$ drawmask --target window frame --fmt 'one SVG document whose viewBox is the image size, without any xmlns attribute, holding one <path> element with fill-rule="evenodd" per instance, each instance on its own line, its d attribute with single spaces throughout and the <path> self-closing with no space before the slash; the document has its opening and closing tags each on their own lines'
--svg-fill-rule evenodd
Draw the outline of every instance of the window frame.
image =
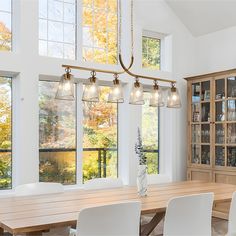
<svg viewBox="0 0 236 236">
<path fill-rule="evenodd" d="M 75 156 L 76 160 L 75 175 L 75 184 L 67 184 L 63 185 L 65 189 L 70 189 L 74 187 L 72 186 L 81 186 L 84 184 L 83 177 L 83 139 L 84 135 L 83 128 L 83 103 L 82 99 L 83 89 L 83 84 L 85 84 L 81 81 L 76 81 L 74 82 L 75 86 L 75 96 L 76 122 L 75 126 L 76 132 L 76 141 L 75 139 L 76 144 L 75 151 L 76 155 Z M 119 104 L 116 104 L 117 113 L 116 116 L 117 121 L 116 134 L 116 141 L 117 139 L 116 150 L 117 155 L 116 172 L 117 173 L 116 177 L 119 178 L 119 124 Z M 39 78 L 38 82 L 42 81 L 47 82 L 59 82 L 59 80 L 52 80 L 51 78 L 45 79 L 47 78 Z M 112 87 L 112 85 L 107 83 L 101 83 L 100 81 L 99 86 Z M 40 147 L 37 152 L 40 153 Z M 39 155 L 39 159 L 40 161 L 40 157 Z"/>
<path fill-rule="evenodd" d="M 160 159 L 161 161 L 160 152 L 161 154 L 160 149 L 161 149 L 160 146 L 160 109 L 161 111 L 160 107 L 155 107 L 157 108 L 153 107 L 156 109 L 158 122 L 157 123 L 157 142 L 158 140 L 157 145 L 158 145 L 157 154 L 157 162 L 158 164 L 156 170 L 157 170 L 157 174 L 156 173 L 154 174 L 148 174 L 151 175 L 159 175 L 161 170 L 160 165 Z M 144 89 L 144 93 L 148 93 L 151 94 L 151 92 L 152 88 L 149 86 L 145 86 Z M 143 114 L 143 107 L 142 105 L 141 112 L 141 131 L 143 128 L 142 124 Z M 142 137 L 143 139 L 143 136 Z"/>
<path fill-rule="evenodd" d="M 150 66 L 144 67 L 143 64 L 143 49 L 142 47 L 141 60 L 142 64 L 141 62 L 142 69 L 151 70 L 156 70 L 160 71 L 163 70 L 164 64 L 163 66 L 164 58 L 164 52 L 165 44 L 164 40 L 166 36 L 165 34 L 152 31 L 147 30 L 143 30 L 142 32 L 142 36 L 141 38 L 142 42 L 141 46 L 143 43 L 143 39 L 144 37 L 152 39 L 155 39 L 160 41 L 160 67 L 159 69 L 151 68 Z"/>
<path fill-rule="evenodd" d="M 10 28 L 11 34 L 10 49 L 11 50 L 7 51 L 5 52 L 12 52 L 13 50 L 14 45 L 13 44 L 14 40 L 13 39 L 14 35 L 13 34 L 13 29 L 14 25 L 13 23 L 14 17 L 13 19 L 14 9 L 13 4 L 14 4 L 13 0 L 9 0 L 11 3 L 11 8 L 9 13 L 9 11 L 1 10 L 0 9 L 0 14 L 1 12 L 5 13 L 10 14 L 11 18 L 10 16 L 11 22 Z M 4 52 L 5 50 L 4 50 L 0 51 L 0 52 Z"/>
<path fill-rule="evenodd" d="M 10 132 L 11 136 L 11 147 L 10 151 L 11 169 L 10 167 L 11 174 L 11 178 L 10 176 L 11 182 L 9 188 L 1 188 L 0 191 L 11 191 L 13 189 L 14 183 L 14 170 L 13 166 L 15 165 L 13 158 L 13 148 L 14 150 L 13 143 L 13 126 L 14 112 L 13 105 L 14 107 L 13 94 L 13 88 L 14 90 L 13 83 L 13 77 L 8 75 L 0 75 L 0 77 L 9 79 L 10 81 L 11 101 L 10 103 L 11 107 L 11 128 Z"/>
</svg>

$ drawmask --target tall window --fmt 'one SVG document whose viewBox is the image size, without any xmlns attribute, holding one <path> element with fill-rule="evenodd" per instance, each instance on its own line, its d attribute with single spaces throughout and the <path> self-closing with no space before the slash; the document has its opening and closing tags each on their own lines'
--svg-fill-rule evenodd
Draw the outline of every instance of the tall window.
<svg viewBox="0 0 236 236">
<path fill-rule="evenodd" d="M 83 59 L 86 61 L 91 61 L 100 63 L 117 64 L 117 0 L 83 0 Z"/>
<path fill-rule="evenodd" d="M 83 179 L 86 180 L 93 178 L 106 177 L 117 177 L 117 121 L 118 109 L 117 104 L 106 103 L 106 100 L 109 93 L 110 87 L 101 87 L 100 102 L 96 103 L 92 102 L 83 102 L 83 136 L 84 134 L 83 143 Z"/>
<path fill-rule="evenodd" d="M 10 78 L 0 77 L 0 189 L 7 189 L 11 188 L 12 182 L 12 143 L 11 145 L 12 139 L 12 134 L 11 136 L 12 128 L 12 111 L 11 84 L 11 80 Z"/>
<path fill-rule="evenodd" d="M 40 151 L 39 149 L 40 167 L 40 181 L 47 182 L 59 182 L 65 184 L 76 184 L 76 101 L 59 100 L 55 99 L 56 90 L 58 86 L 58 82 L 54 82 L 40 81 L 39 84 L 39 142 Z"/>
<path fill-rule="evenodd" d="M 158 174 L 159 172 L 159 122 L 158 109 L 153 107 L 150 107 L 148 103 L 150 95 L 150 93 L 146 92 L 144 94 L 145 103 L 146 104 L 142 106 L 142 134 L 144 149 L 147 158 L 148 174 Z"/>
<path fill-rule="evenodd" d="M 157 38 L 144 36 L 142 38 L 142 64 L 144 68 L 147 68 L 160 70 L 161 51 L 161 40 Z"/>
<path fill-rule="evenodd" d="M 55 99 L 55 94 L 59 82 L 39 81 L 39 133 L 40 147 L 39 151 L 40 165 L 40 181 L 49 182 L 59 182 L 65 184 L 75 184 L 77 171 L 76 168 L 76 156 L 82 159 L 82 166 L 78 169 L 83 169 L 83 182 L 92 178 L 107 177 L 117 177 L 117 117 L 118 111 L 117 104 L 106 103 L 106 101 L 110 88 L 108 87 L 101 87 L 100 102 L 95 103 L 89 102 L 83 102 L 83 106 L 78 106 L 80 110 L 79 115 L 83 110 L 83 153 L 77 153 L 76 134 L 76 101 L 59 100 Z M 82 134 L 77 135 L 82 137 Z"/>
<path fill-rule="evenodd" d="M 71 59 L 76 59 L 76 0 L 39 0 L 39 54 L 43 56 L 47 56 L 60 58 Z"/>
<path fill-rule="evenodd" d="M 10 51 L 12 46 L 12 41 L 11 22 L 11 0 L 0 0 L 0 50 L 3 51 Z"/>
</svg>

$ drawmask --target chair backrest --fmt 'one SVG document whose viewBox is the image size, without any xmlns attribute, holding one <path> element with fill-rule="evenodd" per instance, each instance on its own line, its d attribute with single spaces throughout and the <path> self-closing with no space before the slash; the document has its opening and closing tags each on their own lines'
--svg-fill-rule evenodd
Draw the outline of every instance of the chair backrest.
<svg viewBox="0 0 236 236">
<path fill-rule="evenodd" d="M 133 236 L 138 236 L 139 234 L 140 215 L 141 209 L 141 203 L 137 201 L 130 202 L 126 202 L 108 205 L 89 208 L 83 209 L 79 214 L 77 225 L 77 236 L 112 236 L 122 236 L 126 235 Z"/>
<path fill-rule="evenodd" d="M 123 185 L 123 183 L 121 179 L 117 178 L 118 179 L 112 178 L 97 178 L 89 180 L 84 183 L 84 188 L 85 190 L 96 189 L 100 189 L 115 188 L 122 187 Z"/>
<path fill-rule="evenodd" d="M 236 192 L 233 193 L 231 204 L 230 207 L 229 215 L 228 228 L 228 234 L 226 234 L 230 236 L 234 235 L 235 236 L 236 234 Z"/>
<path fill-rule="evenodd" d="M 18 196 L 25 196 L 36 195 L 51 194 L 56 193 L 60 193 L 64 192 L 64 189 L 62 184 L 56 183 L 52 183 L 36 182 L 38 183 L 33 183 L 21 185 L 16 187 L 15 190 L 15 195 Z"/>
<path fill-rule="evenodd" d="M 164 224 L 164 236 L 200 236 L 198 235 L 205 236 L 211 236 L 211 223 L 212 211 L 214 195 L 213 193 L 204 193 L 202 194 L 191 195 L 174 198 L 169 201 L 166 212 Z"/>
</svg>

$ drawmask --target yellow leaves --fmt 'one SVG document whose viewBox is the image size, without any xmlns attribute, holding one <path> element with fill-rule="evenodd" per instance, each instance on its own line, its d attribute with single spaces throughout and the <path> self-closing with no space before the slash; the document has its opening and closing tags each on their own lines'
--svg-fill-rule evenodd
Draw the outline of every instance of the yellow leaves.
<svg viewBox="0 0 236 236">
<path fill-rule="evenodd" d="M 11 33 L 9 29 L 7 28 L 3 22 L 0 22 L 0 50 L 4 51 L 8 51 L 11 50 Z"/>
<path fill-rule="evenodd" d="M 83 26 L 91 26 L 92 28 L 93 22 L 93 14 L 92 9 L 88 8 L 83 8 Z"/>
</svg>

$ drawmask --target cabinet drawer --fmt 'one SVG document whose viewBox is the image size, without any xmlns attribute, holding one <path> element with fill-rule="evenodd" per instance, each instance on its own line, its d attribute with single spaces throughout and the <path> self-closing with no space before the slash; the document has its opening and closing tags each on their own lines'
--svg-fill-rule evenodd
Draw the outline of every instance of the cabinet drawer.
<svg viewBox="0 0 236 236">
<path fill-rule="evenodd" d="M 211 182 L 212 180 L 212 171 L 210 170 L 199 169 L 195 169 L 189 168 L 188 171 L 188 180 L 197 180 Z"/>
</svg>

